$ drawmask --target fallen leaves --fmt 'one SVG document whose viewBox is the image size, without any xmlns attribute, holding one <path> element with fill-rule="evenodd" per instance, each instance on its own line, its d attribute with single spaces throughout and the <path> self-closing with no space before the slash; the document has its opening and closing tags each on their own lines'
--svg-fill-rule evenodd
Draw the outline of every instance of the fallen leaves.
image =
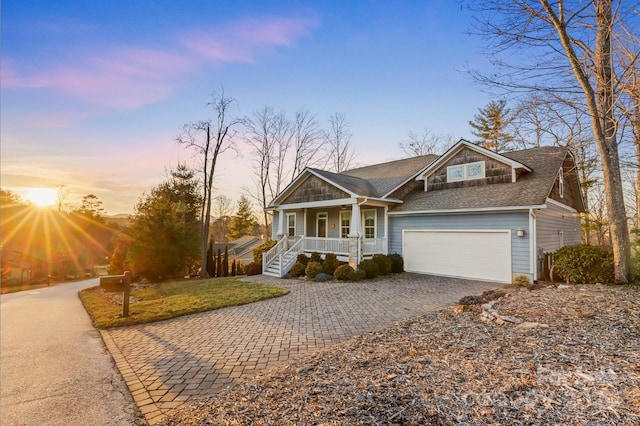
<svg viewBox="0 0 640 426">
<path fill-rule="evenodd" d="M 380 332 L 368 334 L 300 359 L 296 363 L 244 382 L 199 405 L 182 408 L 165 422 L 169 425 L 339 425 L 402 424 L 406 425 L 505 424 L 640 424 L 640 289 L 636 287 L 610 287 L 594 285 L 559 289 L 551 288 L 507 294 L 491 305 L 497 316 L 491 321 L 481 321 L 482 309 L 478 305 L 435 312 Z M 503 320 L 500 326 L 494 319 L 504 317 L 522 322 Z"/>
</svg>

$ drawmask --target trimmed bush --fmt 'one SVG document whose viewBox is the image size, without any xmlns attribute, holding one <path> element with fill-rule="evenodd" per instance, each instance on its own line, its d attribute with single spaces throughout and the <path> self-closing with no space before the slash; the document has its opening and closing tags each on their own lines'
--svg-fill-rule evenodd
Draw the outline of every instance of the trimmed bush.
<svg viewBox="0 0 640 426">
<path fill-rule="evenodd" d="M 310 257 L 310 261 L 313 262 L 323 263 L 322 262 L 322 258 L 319 252 L 312 252 Z"/>
<path fill-rule="evenodd" d="M 314 282 L 324 282 L 333 281 L 334 278 L 333 275 L 328 274 L 324 273 L 318 273 L 313 279 Z"/>
<path fill-rule="evenodd" d="M 305 266 L 308 264 L 309 259 L 304 253 L 300 253 L 297 257 L 297 261 Z"/>
<path fill-rule="evenodd" d="M 390 258 L 392 262 L 392 266 L 391 271 L 393 273 L 400 273 L 404 272 L 404 261 L 401 255 L 397 253 L 392 254 L 388 257 Z"/>
<path fill-rule="evenodd" d="M 306 265 L 298 261 L 292 267 L 290 271 L 290 275 L 294 278 L 298 277 L 303 276 L 306 274 Z"/>
<path fill-rule="evenodd" d="M 253 258 L 254 262 L 258 263 L 262 263 L 262 255 L 267 252 L 277 244 L 277 240 L 268 240 L 253 250 Z"/>
<path fill-rule="evenodd" d="M 338 261 L 337 256 L 333 253 L 327 253 L 324 260 L 323 265 L 323 269 L 324 273 L 331 275 L 333 275 L 337 267 L 340 266 L 340 261 Z"/>
<path fill-rule="evenodd" d="M 375 254 L 372 259 L 378 266 L 380 275 L 389 275 L 392 270 L 392 260 L 388 256 L 381 254 Z"/>
<path fill-rule="evenodd" d="M 315 278 L 315 276 L 323 272 L 323 268 L 321 263 L 313 261 L 310 261 L 307 265 L 305 270 L 307 278 L 311 279 Z"/>
<path fill-rule="evenodd" d="M 357 270 L 356 272 L 355 270 L 355 281 L 361 281 L 365 279 L 366 279 L 366 275 L 365 271 L 361 270 Z"/>
<path fill-rule="evenodd" d="M 569 280 L 570 282 L 579 284 L 588 283 L 609 283 L 614 281 L 614 265 L 612 252 L 601 247 L 589 245 L 575 245 L 573 246 L 566 246 L 556 251 L 553 257 L 553 270 L 554 278 L 561 277 Z"/>
<path fill-rule="evenodd" d="M 380 273 L 378 265 L 373 261 L 371 260 L 363 260 L 359 266 L 360 270 L 364 271 L 365 275 L 367 279 L 371 279 L 376 278 L 379 274 Z"/>
<path fill-rule="evenodd" d="M 262 273 L 262 265 L 256 262 L 252 262 L 247 265 L 246 270 L 246 275 L 258 275 Z"/>
<path fill-rule="evenodd" d="M 349 264 L 345 264 L 337 267 L 334 272 L 334 276 L 336 280 L 347 281 L 355 281 L 356 275 L 354 270 Z"/>
</svg>

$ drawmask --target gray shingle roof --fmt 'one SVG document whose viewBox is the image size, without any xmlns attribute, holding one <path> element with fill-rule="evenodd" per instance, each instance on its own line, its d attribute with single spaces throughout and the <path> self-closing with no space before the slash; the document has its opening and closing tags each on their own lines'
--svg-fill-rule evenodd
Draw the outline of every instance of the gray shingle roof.
<svg viewBox="0 0 640 426">
<path fill-rule="evenodd" d="M 345 171 L 339 174 L 313 169 L 328 179 L 359 195 L 370 197 L 382 197 L 390 191 L 410 178 L 439 157 L 439 156 L 430 154 L 421 156 L 387 162 L 364 167 L 357 168 Z"/>
<path fill-rule="evenodd" d="M 501 154 L 506 157 L 526 165 L 533 171 L 522 175 L 513 183 L 495 184 L 461 188 L 456 188 L 425 192 L 421 189 L 412 192 L 404 199 L 404 203 L 393 208 L 391 212 L 439 210 L 504 207 L 540 205 L 544 204 L 553 186 L 559 169 L 562 165 L 567 152 L 567 148 L 559 147 L 541 147 Z"/>
</svg>

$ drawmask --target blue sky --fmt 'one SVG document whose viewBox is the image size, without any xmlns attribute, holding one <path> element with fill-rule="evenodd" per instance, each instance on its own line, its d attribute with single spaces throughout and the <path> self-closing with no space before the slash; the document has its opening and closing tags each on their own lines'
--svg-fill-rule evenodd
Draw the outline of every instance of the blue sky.
<svg viewBox="0 0 640 426">
<path fill-rule="evenodd" d="M 265 105 L 293 114 L 299 108 L 309 109 L 324 124 L 331 113 L 343 113 L 350 125 L 359 166 L 403 157 L 398 144 L 411 131 L 427 130 L 471 139 L 468 121 L 491 100 L 464 72 L 465 67 L 487 68 L 479 39 L 465 34 L 470 30 L 471 14 L 456 0 L 411 1 L 151 1 L 72 1 L 4 0 L 2 6 L 1 186 L 23 195 L 31 188 L 53 188 L 64 185 L 72 202 L 89 193 L 99 196 L 108 214 L 132 212 L 139 196 L 164 179 L 167 170 L 180 161 L 191 161 L 191 155 L 173 142 L 184 124 L 209 117 L 206 104 L 212 91 L 224 89 L 226 94 L 238 100 L 233 112 L 242 117 Z M 218 192 L 237 200 L 243 186 L 251 186 L 249 151 L 239 142 L 238 147 L 245 157 L 222 157 L 216 184 Z"/>
</svg>

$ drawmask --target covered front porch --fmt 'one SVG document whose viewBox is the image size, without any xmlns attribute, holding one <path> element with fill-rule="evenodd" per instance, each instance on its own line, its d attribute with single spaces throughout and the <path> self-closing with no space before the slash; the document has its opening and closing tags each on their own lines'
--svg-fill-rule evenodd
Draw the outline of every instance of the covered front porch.
<svg viewBox="0 0 640 426">
<path fill-rule="evenodd" d="M 281 206 L 273 211 L 273 238 L 279 242 L 271 250 L 263 255 L 263 274 L 281 277 L 288 272 L 300 253 L 310 254 L 314 252 L 322 254 L 333 253 L 342 261 L 348 262 L 355 267 L 365 258 L 369 258 L 376 254 L 387 254 L 387 204 L 378 202 L 355 198 L 309 203 L 302 205 Z"/>
</svg>

